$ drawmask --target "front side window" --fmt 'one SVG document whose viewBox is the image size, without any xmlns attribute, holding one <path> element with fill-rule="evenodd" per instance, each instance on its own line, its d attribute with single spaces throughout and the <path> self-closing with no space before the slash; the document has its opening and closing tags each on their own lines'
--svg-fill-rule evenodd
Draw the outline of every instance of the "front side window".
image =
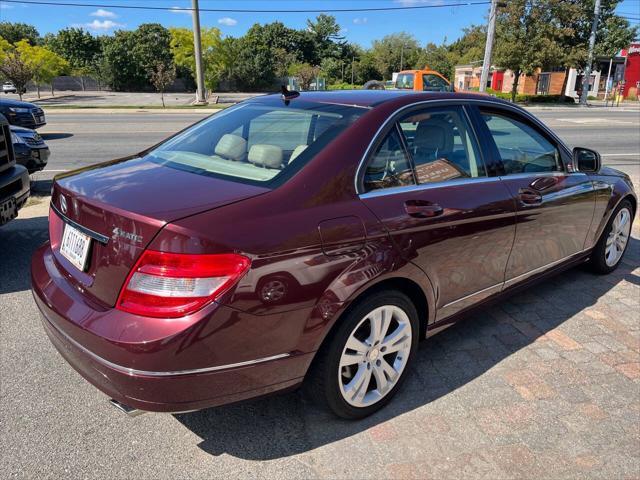
<svg viewBox="0 0 640 480">
<path fill-rule="evenodd" d="M 449 90 L 449 84 L 442 78 L 434 74 L 423 74 L 423 91 L 433 91 L 444 92 Z"/>
<path fill-rule="evenodd" d="M 374 156 L 370 159 L 365 171 L 364 180 L 365 191 L 395 187 L 413 185 L 415 184 L 414 177 L 410 162 L 404 148 L 399 133 L 395 127 L 385 138 L 376 150 Z"/>
<path fill-rule="evenodd" d="M 458 108 L 429 110 L 413 112 L 401 119 L 399 123 L 404 134 L 415 166 L 415 172 L 418 183 L 422 184 L 462 178 L 474 178 L 487 176 L 486 170 L 481 160 L 478 148 L 468 122 L 462 110 Z"/>
<path fill-rule="evenodd" d="M 562 171 L 562 165 L 559 150 L 537 130 L 527 124 L 509 116 L 484 112 L 482 116 L 498 149 L 506 174 L 532 173 Z"/>
<path fill-rule="evenodd" d="M 407 89 L 412 90 L 414 87 L 414 73 L 406 73 L 404 74 L 398 74 L 396 81 L 396 89 Z"/>
<path fill-rule="evenodd" d="M 148 156 L 149 160 L 171 167 L 199 174 L 227 177 L 252 183 L 267 183 L 287 170 L 300 168 L 367 110 L 363 108 L 330 104 L 318 104 L 301 101 L 279 106 L 257 103 L 247 103 L 232 107 L 190 128 L 151 151 Z"/>
</svg>

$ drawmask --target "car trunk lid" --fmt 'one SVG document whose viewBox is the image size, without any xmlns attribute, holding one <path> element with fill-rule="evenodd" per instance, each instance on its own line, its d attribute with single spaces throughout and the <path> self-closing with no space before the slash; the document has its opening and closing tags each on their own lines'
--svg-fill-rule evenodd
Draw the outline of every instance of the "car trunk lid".
<svg viewBox="0 0 640 480">
<path fill-rule="evenodd" d="M 148 244 L 167 223 L 205 211 L 265 193 L 269 189 L 178 170 L 139 158 L 133 158 L 87 168 L 56 177 L 52 193 L 52 209 L 50 215 L 50 239 L 56 260 L 76 286 L 106 306 L 114 307 L 122 286 L 128 274 Z M 84 272 L 77 268 L 59 252 L 65 223 L 72 225 L 92 239 Z"/>
</svg>

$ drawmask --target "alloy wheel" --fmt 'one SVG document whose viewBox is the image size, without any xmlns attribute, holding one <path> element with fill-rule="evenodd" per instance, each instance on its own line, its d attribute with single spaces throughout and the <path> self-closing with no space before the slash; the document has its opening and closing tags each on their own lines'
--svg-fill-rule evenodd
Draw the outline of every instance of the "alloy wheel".
<svg viewBox="0 0 640 480">
<path fill-rule="evenodd" d="M 373 310 L 363 318 L 349 336 L 340 359 L 338 372 L 340 391 L 345 401 L 355 407 L 366 407 L 377 403 L 393 389 L 400 378 L 409 358 L 412 342 L 412 327 L 408 315 L 399 307 L 392 305 L 384 305 Z"/>
<path fill-rule="evenodd" d="M 611 231 L 606 241 L 605 256 L 605 261 L 608 267 L 614 267 L 620 260 L 625 250 L 629 237 L 631 229 L 631 212 L 626 208 L 622 208 L 616 216 L 612 224 Z"/>
</svg>

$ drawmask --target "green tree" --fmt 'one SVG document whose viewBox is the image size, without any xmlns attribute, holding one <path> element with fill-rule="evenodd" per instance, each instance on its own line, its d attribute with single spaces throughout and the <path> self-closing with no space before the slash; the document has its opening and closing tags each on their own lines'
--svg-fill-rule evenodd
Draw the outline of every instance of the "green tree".
<svg viewBox="0 0 640 480">
<path fill-rule="evenodd" d="M 402 70 L 416 67 L 420 53 L 420 47 L 415 37 L 405 32 L 387 35 L 380 40 L 374 40 L 372 47 L 372 54 L 377 68 L 381 73 L 385 79 L 391 79 L 393 73 Z"/>
<path fill-rule="evenodd" d="M 111 70 L 111 85 L 116 90 L 144 90 L 150 86 L 149 73 L 159 61 L 169 67 L 173 64 L 173 57 L 170 46 L 171 38 L 170 32 L 159 24 L 143 24 L 133 31 L 119 30 L 111 37 L 103 43 L 104 57 Z"/>
<path fill-rule="evenodd" d="M 84 76 L 91 74 L 91 66 L 96 62 L 97 57 L 101 55 L 101 41 L 82 28 L 71 27 L 60 30 L 57 34 L 47 34 L 44 39 L 44 46 L 49 49 L 67 61 L 71 68 L 71 74 L 79 76 L 83 91 L 85 86 Z"/>
<path fill-rule="evenodd" d="M 54 94 L 53 79 L 69 69 L 69 65 L 67 61 L 53 52 L 43 47 L 30 45 L 26 39 L 16 43 L 15 47 L 21 58 L 33 72 L 33 81 L 36 86 L 38 98 L 40 98 L 40 88 L 42 84 L 50 83 L 52 95 Z"/>
<path fill-rule="evenodd" d="M 474 62 L 482 62 L 484 55 L 484 51 L 486 40 L 486 26 L 482 25 L 472 25 L 463 29 L 463 35 L 458 39 L 449 45 L 448 49 L 457 64 L 468 64 Z"/>
<path fill-rule="evenodd" d="M 15 23 L 3 21 L 4 22 L 0 22 L 0 36 L 13 45 L 21 40 L 26 39 L 30 45 L 36 45 L 40 43 L 40 34 L 34 26 L 23 23 Z"/>
<path fill-rule="evenodd" d="M 553 11 L 543 7 L 543 1 L 537 0 L 513 0 L 498 10 L 496 28 L 496 44 L 494 58 L 494 63 L 512 71 L 514 75 L 514 79 L 511 96 L 514 102 L 521 74 L 529 75 L 533 74 L 537 68 L 543 68 L 555 64 L 562 53 L 562 48 L 551 31 L 554 27 Z"/>
<path fill-rule="evenodd" d="M 457 54 L 450 51 L 450 50 L 445 44 L 439 45 L 429 42 L 421 52 L 419 58 L 418 63 L 421 68 L 427 67 L 440 73 L 450 81 L 454 78 L 454 73 L 455 67 L 458 62 L 459 58 Z"/>
<path fill-rule="evenodd" d="M 320 73 L 320 68 L 311 65 L 307 63 L 295 63 L 290 68 L 290 75 L 295 77 L 299 80 L 302 90 L 308 90 L 311 88 L 311 84 L 316 80 Z"/>
<path fill-rule="evenodd" d="M 26 90 L 27 83 L 32 80 L 34 73 L 33 69 L 26 60 L 16 48 L 7 48 L 6 44 L 2 44 L 3 54 L 0 60 L 0 74 L 13 83 L 17 90 L 20 100 L 22 100 L 22 96 Z"/>
<path fill-rule="evenodd" d="M 314 63 L 318 63 L 327 58 L 341 58 L 342 48 L 346 43 L 345 38 L 341 33 L 341 28 L 334 16 L 325 14 L 319 14 L 315 20 L 307 20 L 307 32 L 309 32 L 314 45 L 315 53 L 315 58 L 311 59 Z"/>
</svg>

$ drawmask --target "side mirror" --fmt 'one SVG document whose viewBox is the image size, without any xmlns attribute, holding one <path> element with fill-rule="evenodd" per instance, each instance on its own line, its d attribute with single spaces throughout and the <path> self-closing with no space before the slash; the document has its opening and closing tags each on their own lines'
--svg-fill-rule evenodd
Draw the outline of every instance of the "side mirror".
<svg viewBox="0 0 640 480">
<path fill-rule="evenodd" d="M 600 170 L 601 166 L 601 156 L 597 151 L 581 147 L 577 147 L 573 149 L 573 165 L 576 171 L 585 172 L 596 172 Z"/>
</svg>

